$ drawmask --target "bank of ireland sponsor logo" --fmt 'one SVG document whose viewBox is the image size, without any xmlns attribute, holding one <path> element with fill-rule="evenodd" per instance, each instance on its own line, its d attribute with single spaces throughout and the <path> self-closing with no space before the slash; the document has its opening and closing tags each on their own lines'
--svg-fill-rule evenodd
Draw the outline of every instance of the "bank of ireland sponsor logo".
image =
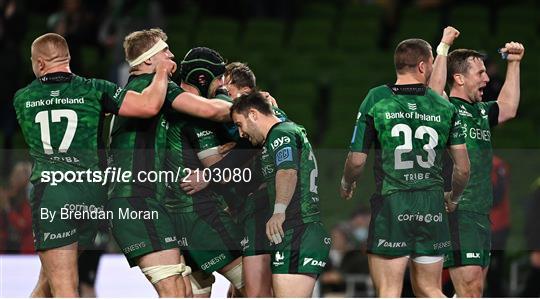
<svg viewBox="0 0 540 299">
<path fill-rule="evenodd" d="M 417 107 L 416 103 L 407 103 L 409 109 L 412 110 L 416 110 L 417 108 Z"/>
<path fill-rule="evenodd" d="M 50 96 L 53 97 L 58 97 L 60 93 L 59 94 L 59 90 L 54 90 L 50 92 Z"/>
<path fill-rule="evenodd" d="M 304 266 L 308 265 L 320 267 L 325 267 L 326 263 L 326 262 L 316 260 L 313 258 L 304 258 L 303 265 Z"/>
<path fill-rule="evenodd" d="M 431 223 L 433 222 L 438 223 L 442 223 L 443 221 L 443 215 L 442 213 L 434 214 L 429 214 L 412 213 L 410 214 L 399 214 L 397 217 L 398 222 L 416 222 Z"/>
<path fill-rule="evenodd" d="M 274 256 L 273 266 L 279 266 L 284 264 L 284 262 L 285 256 L 283 252 L 277 251 L 276 252 Z"/>
<path fill-rule="evenodd" d="M 384 239 L 380 239 L 379 238 L 377 247 L 392 248 L 404 248 L 407 246 L 406 242 L 400 241 L 402 242 L 391 242 Z"/>
</svg>

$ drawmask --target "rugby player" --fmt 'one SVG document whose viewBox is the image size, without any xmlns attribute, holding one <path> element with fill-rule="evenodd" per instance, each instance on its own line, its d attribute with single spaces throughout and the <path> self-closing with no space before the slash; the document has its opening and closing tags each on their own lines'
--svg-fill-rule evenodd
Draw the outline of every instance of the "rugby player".
<svg viewBox="0 0 540 299">
<path fill-rule="evenodd" d="M 190 272 L 181 261 L 178 245 L 179 241 L 175 233 L 172 220 L 165 207 L 163 199 L 165 186 L 164 182 L 152 182 L 140 176 L 162 170 L 165 157 L 167 123 L 163 113 L 174 110 L 198 117 L 209 118 L 218 121 L 225 121 L 229 119 L 227 115 L 230 104 L 222 101 L 211 101 L 183 91 L 177 84 L 169 80 L 164 104 L 158 115 L 144 120 L 132 118 L 120 117 L 115 118 L 111 133 L 111 166 L 131 172 L 132 176 L 128 181 L 113 182 L 110 186 L 109 193 L 108 210 L 115 214 L 119 211 L 127 209 L 141 213 L 157 213 L 158 217 L 130 219 L 113 218 L 111 222 L 112 233 L 131 266 L 138 265 L 161 297 L 180 297 L 186 295 L 185 286 L 182 277 Z M 174 57 L 166 43 L 167 35 L 160 29 L 153 29 L 136 31 L 128 35 L 124 41 L 126 59 L 130 65 L 130 78 L 125 89 L 138 91 L 146 87 L 153 78 L 156 65 L 162 61 L 171 61 Z"/>
<path fill-rule="evenodd" d="M 221 195 L 209 189 L 193 194 L 188 194 L 180 188 L 180 183 L 168 184 L 165 202 L 169 211 L 187 263 L 193 270 L 192 286 L 194 295 L 201 297 L 210 296 L 211 286 L 214 281 L 212 273 L 216 271 L 225 276 L 242 293 L 244 286 L 240 245 L 240 230 L 230 214 L 225 211 L 225 206 Z M 167 152 L 165 165 L 167 170 L 181 169 L 185 177 L 192 171 L 202 171 L 223 158 L 218 149 L 221 143 L 216 132 L 218 124 L 207 120 L 196 118 L 173 112 L 166 115 L 169 126 L 167 133 Z M 181 86 L 186 92 L 210 98 L 216 95 L 216 90 L 223 85 L 223 74 L 225 70 L 225 62 L 219 53 L 209 48 L 199 47 L 190 50 L 183 59 L 180 70 Z M 227 95 L 219 94 L 223 98 Z"/>
<path fill-rule="evenodd" d="M 331 241 L 320 219 L 319 199 L 318 192 L 318 171 L 315 157 L 303 127 L 288 121 L 283 121 L 276 116 L 269 101 L 260 92 L 252 92 L 235 100 L 231 110 L 231 115 L 241 137 L 246 138 L 255 146 L 263 146 L 261 161 L 264 178 L 267 185 L 268 195 L 273 205 L 273 213 L 266 225 L 266 234 L 269 241 L 273 242 L 272 255 L 272 284 L 274 297 L 311 297 L 317 276 L 321 273 L 327 262 Z"/>
<path fill-rule="evenodd" d="M 140 93 L 125 90 L 107 81 L 96 79 L 87 79 L 73 74 L 70 69 L 70 53 L 65 38 L 51 32 L 34 39 L 31 48 L 32 69 L 37 79 L 15 94 L 14 104 L 20 126 L 34 163 L 31 179 L 34 186 L 31 196 L 33 230 L 35 247 L 41 260 L 41 269 L 38 282 L 31 296 L 36 297 L 78 297 L 78 279 L 77 262 L 78 252 L 91 245 L 97 232 L 98 219 L 87 219 L 79 221 L 72 219 L 59 219 L 62 207 L 71 206 L 92 207 L 102 210 L 106 200 L 106 188 L 99 182 L 92 182 L 90 177 L 83 183 L 73 183 L 61 182 L 55 185 L 42 178 L 44 172 L 56 171 L 64 173 L 89 170 L 98 172 L 107 163 L 100 151 L 104 146 L 101 141 L 102 120 L 106 112 L 132 117 L 150 117 L 157 114 L 163 103 L 166 92 L 168 76 L 176 67 L 173 61 L 164 61 L 156 66 L 156 73 L 151 84 Z M 42 212 L 47 211 L 51 217 L 45 217 Z"/>
<path fill-rule="evenodd" d="M 419 297 L 444 297 L 441 288 L 441 279 L 443 256 L 450 248 L 450 237 L 447 225 L 446 209 L 453 210 L 467 182 L 469 175 L 469 162 L 457 110 L 438 94 L 426 86 L 432 72 L 433 57 L 430 45 L 422 39 L 408 39 L 400 43 L 395 50 L 394 60 L 397 77 L 396 83 L 371 90 L 361 108 L 359 118 L 341 181 L 341 196 L 348 199 L 352 197 L 356 182 L 364 167 L 370 147 L 375 145 L 376 155 L 374 168 L 377 190 L 370 200 L 372 212 L 368 242 L 368 261 L 372 278 L 378 297 L 400 297 L 402 289 L 403 277 L 409 260 L 414 294 Z M 442 169 L 442 152 L 447 148 L 455 162 L 452 183 L 452 190 L 446 198 L 443 192 Z"/>
<path fill-rule="evenodd" d="M 497 100 L 482 102 L 483 91 L 489 79 L 483 60 L 484 56 L 477 51 L 466 49 L 453 50 L 448 57 L 448 77 L 450 88 L 450 101 L 456 108 L 460 114 L 467 147 L 471 160 L 471 179 L 461 198 L 457 210 L 449 215 L 449 222 L 452 239 L 452 252 L 446 256 L 445 267 L 449 268 L 452 281 L 458 297 L 481 297 L 483 293 L 484 281 L 490 261 L 491 237 L 489 214 L 493 202 L 491 177 L 492 159 L 491 129 L 498 124 L 503 123 L 515 117 L 517 112 L 520 99 L 520 63 L 524 55 L 524 48 L 522 44 L 515 42 L 508 42 L 501 51 L 507 60 L 507 67 L 506 78 Z"/>
</svg>

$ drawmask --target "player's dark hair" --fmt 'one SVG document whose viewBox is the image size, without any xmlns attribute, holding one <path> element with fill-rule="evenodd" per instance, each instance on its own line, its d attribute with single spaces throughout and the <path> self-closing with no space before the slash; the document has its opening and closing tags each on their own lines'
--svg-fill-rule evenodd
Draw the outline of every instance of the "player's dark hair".
<svg viewBox="0 0 540 299">
<path fill-rule="evenodd" d="M 424 40 L 414 38 L 416 39 L 408 39 L 403 41 L 399 43 L 395 50 L 394 57 L 394 62 L 396 71 L 399 75 L 405 72 L 409 69 L 415 68 L 421 61 L 428 62 L 432 54 L 432 49 L 428 42 Z"/>
<path fill-rule="evenodd" d="M 478 59 L 485 60 L 486 56 L 483 54 L 477 51 L 469 49 L 456 49 L 449 53 L 447 60 L 447 82 L 451 88 L 455 82 L 453 76 L 455 74 L 464 74 L 468 72 L 471 66 L 469 62 L 470 59 Z"/>
<path fill-rule="evenodd" d="M 265 115 L 269 116 L 274 114 L 272 108 L 271 104 L 257 89 L 248 94 L 242 95 L 234 101 L 230 109 L 231 119 L 233 113 L 241 114 L 247 116 L 250 109 L 254 109 Z"/>
<path fill-rule="evenodd" d="M 225 70 L 225 74 L 224 74 L 226 78 L 231 78 L 229 84 L 233 84 L 238 88 L 242 88 L 247 87 L 251 89 L 255 88 L 256 84 L 256 78 L 253 72 L 246 63 L 236 62 L 232 62 L 227 65 Z"/>
<path fill-rule="evenodd" d="M 163 30 L 159 28 L 151 28 L 151 29 L 136 31 L 131 33 L 125 37 L 123 44 L 125 55 L 126 61 L 131 61 L 137 58 L 142 54 L 149 50 L 160 39 L 167 41 L 167 36 Z"/>
</svg>

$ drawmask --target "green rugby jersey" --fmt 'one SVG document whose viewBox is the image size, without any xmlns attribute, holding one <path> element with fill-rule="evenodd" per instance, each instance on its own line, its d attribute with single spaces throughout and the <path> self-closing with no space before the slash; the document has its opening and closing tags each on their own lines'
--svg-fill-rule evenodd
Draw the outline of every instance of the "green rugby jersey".
<svg viewBox="0 0 540 299">
<path fill-rule="evenodd" d="M 371 107 L 366 118 L 367 125 L 364 130 L 357 132 L 359 140 L 363 140 L 362 151 L 367 153 L 371 145 L 375 145 L 376 154 L 375 169 L 375 176 L 378 194 L 387 195 L 402 191 L 427 190 L 443 190 L 442 165 L 442 159 L 447 146 L 465 143 L 461 127 L 461 121 L 456 108 L 432 90 L 421 84 L 410 85 L 392 85 L 393 96 L 380 100 Z"/>
<path fill-rule="evenodd" d="M 166 98 L 160 113 L 154 117 L 145 119 L 139 118 L 115 117 L 111 134 L 112 141 L 110 147 L 111 157 L 110 166 L 123 171 L 131 171 L 131 182 L 111 182 L 109 189 L 109 198 L 144 197 L 158 198 L 164 188 L 164 182 L 151 182 L 146 179 L 149 172 L 162 170 L 165 152 L 167 123 L 162 112 L 172 110 L 172 103 L 177 96 L 184 91 L 175 82 L 169 81 L 167 91 Z M 154 73 L 130 77 L 125 89 L 140 92 L 152 82 Z M 142 182 L 138 180 L 139 172 L 144 178 Z"/>
<path fill-rule="evenodd" d="M 318 170 L 316 160 L 311 145 L 308 140 L 304 128 L 292 122 L 285 121 L 275 124 L 270 130 L 265 141 L 261 155 L 262 167 L 263 173 L 267 186 L 269 198 L 273 205 L 275 203 L 276 193 L 275 177 L 278 170 L 283 169 L 297 169 L 297 182 L 293 196 L 287 208 L 284 229 L 307 223 L 320 221 L 320 214 L 318 188 Z"/>
<path fill-rule="evenodd" d="M 59 72 L 46 75 L 35 80 L 27 86 L 21 89 L 15 94 L 14 103 L 18 121 L 27 144 L 34 163 L 31 181 L 34 182 L 40 179 L 43 171 L 84 171 L 89 169 L 93 171 L 102 169 L 106 164 L 102 134 L 105 113 L 117 114 L 127 91 L 114 84 L 104 80 L 94 79 L 88 79 L 69 73 Z"/>
<path fill-rule="evenodd" d="M 165 169 L 175 172 L 180 171 L 181 175 L 181 180 L 194 170 L 199 169 L 200 178 L 203 179 L 204 172 L 203 171 L 204 167 L 200 160 L 198 153 L 203 153 L 208 150 L 219 146 L 220 142 L 215 132 L 217 123 L 208 120 L 196 118 L 184 114 L 172 112 L 166 114 L 169 125 L 167 133 L 167 153 L 165 161 Z M 191 212 L 195 210 L 203 210 L 207 208 L 214 208 L 216 203 L 219 199 L 217 194 L 207 188 L 192 195 L 186 194 L 180 187 L 181 182 L 175 183 L 167 184 L 165 203 L 167 208 L 171 211 L 176 212 Z"/>
<path fill-rule="evenodd" d="M 357 134 L 357 133 L 365 130 L 367 123 L 366 118 L 369 111 L 373 106 L 376 103 L 381 100 L 392 96 L 393 94 L 392 90 L 390 85 L 382 85 L 371 89 L 366 96 L 360 106 L 357 116 L 356 123 L 353 134 L 350 146 L 350 150 L 353 152 L 362 152 L 362 147 L 364 142 L 362 138 L 365 136 Z"/>
<path fill-rule="evenodd" d="M 493 200 L 491 176 L 492 162 L 492 157 L 491 128 L 498 124 L 499 107 L 496 101 L 471 103 L 459 98 L 451 97 L 450 101 L 457 109 L 462 121 L 462 128 L 465 138 L 471 165 L 469 182 L 462 195 L 458 209 L 489 215 Z"/>
</svg>

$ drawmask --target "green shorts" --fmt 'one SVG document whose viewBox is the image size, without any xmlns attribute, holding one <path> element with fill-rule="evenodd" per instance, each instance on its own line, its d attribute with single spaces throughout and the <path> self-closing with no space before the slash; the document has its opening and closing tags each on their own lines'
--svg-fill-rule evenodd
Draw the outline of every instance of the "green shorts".
<svg viewBox="0 0 540 299">
<path fill-rule="evenodd" d="M 270 243 L 266 235 L 266 222 L 270 219 L 272 212 L 269 205 L 267 189 L 264 188 L 249 195 L 245 203 L 246 214 L 241 221 L 242 223 L 244 236 L 241 242 L 243 252 L 243 256 L 252 256 L 266 254 L 270 254 Z"/>
<path fill-rule="evenodd" d="M 286 231 L 282 243 L 273 246 L 271 256 L 271 268 L 273 274 L 318 274 L 322 273 L 328 261 L 331 239 L 321 222 L 313 222 L 291 228 Z"/>
<path fill-rule="evenodd" d="M 214 209 L 206 209 L 205 211 L 183 212 L 172 212 L 171 215 L 176 232 L 179 241 L 180 249 L 186 260 L 186 264 L 192 267 L 193 271 L 201 270 L 207 273 L 211 273 L 223 268 L 241 256 L 240 239 L 240 229 L 229 214 L 222 209 L 217 207 Z"/>
<path fill-rule="evenodd" d="M 484 268 L 490 265 L 491 234 L 491 224 L 488 215 L 485 215 L 467 211 L 457 211 L 449 214 L 449 224 L 451 236 L 452 247 L 452 251 L 445 256 L 444 268 L 463 266 L 466 265 L 478 265 Z"/>
<path fill-rule="evenodd" d="M 405 256 L 409 255 L 434 256 L 441 256 L 450 250 L 450 237 L 447 216 L 444 205 L 443 190 L 439 191 L 420 191 L 395 193 L 387 196 L 373 195 L 371 201 L 372 216 L 369 229 L 368 246 L 368 253 L 387 256 Z"/>
<path fill-rule="evenodd" d="M 178 248 L 178 241 L 175 234 L 172 220 L 165 208 L 160 202 L 153 198 L 115 198 L 108 201 L 107 206 L 107 210 L 111 212 L 113 217 L 110 219 L 111 231 L 118 245 L 128 260 L 131 267 L 137 266 L 138 258 L 149 253 L 174 248 Z"/>
<path fill-rule="evenodd" d="M 104 207 L 107 197 L 107 188 L 95 183 L 60 183 L 55 186 L 43 183 L 36 183 L 30 195 L 30 201 L 32 212 L 32 225 L 35 249 L 39 251 L 61 247 L 77 242 L 80 248 L 87 248 L 92 246 L 96 235 L 98 231 L 99 219 L 98 214 L 104 214 Z M 87 213 L 92 210 L 96 213 Z"/>
</svg>

